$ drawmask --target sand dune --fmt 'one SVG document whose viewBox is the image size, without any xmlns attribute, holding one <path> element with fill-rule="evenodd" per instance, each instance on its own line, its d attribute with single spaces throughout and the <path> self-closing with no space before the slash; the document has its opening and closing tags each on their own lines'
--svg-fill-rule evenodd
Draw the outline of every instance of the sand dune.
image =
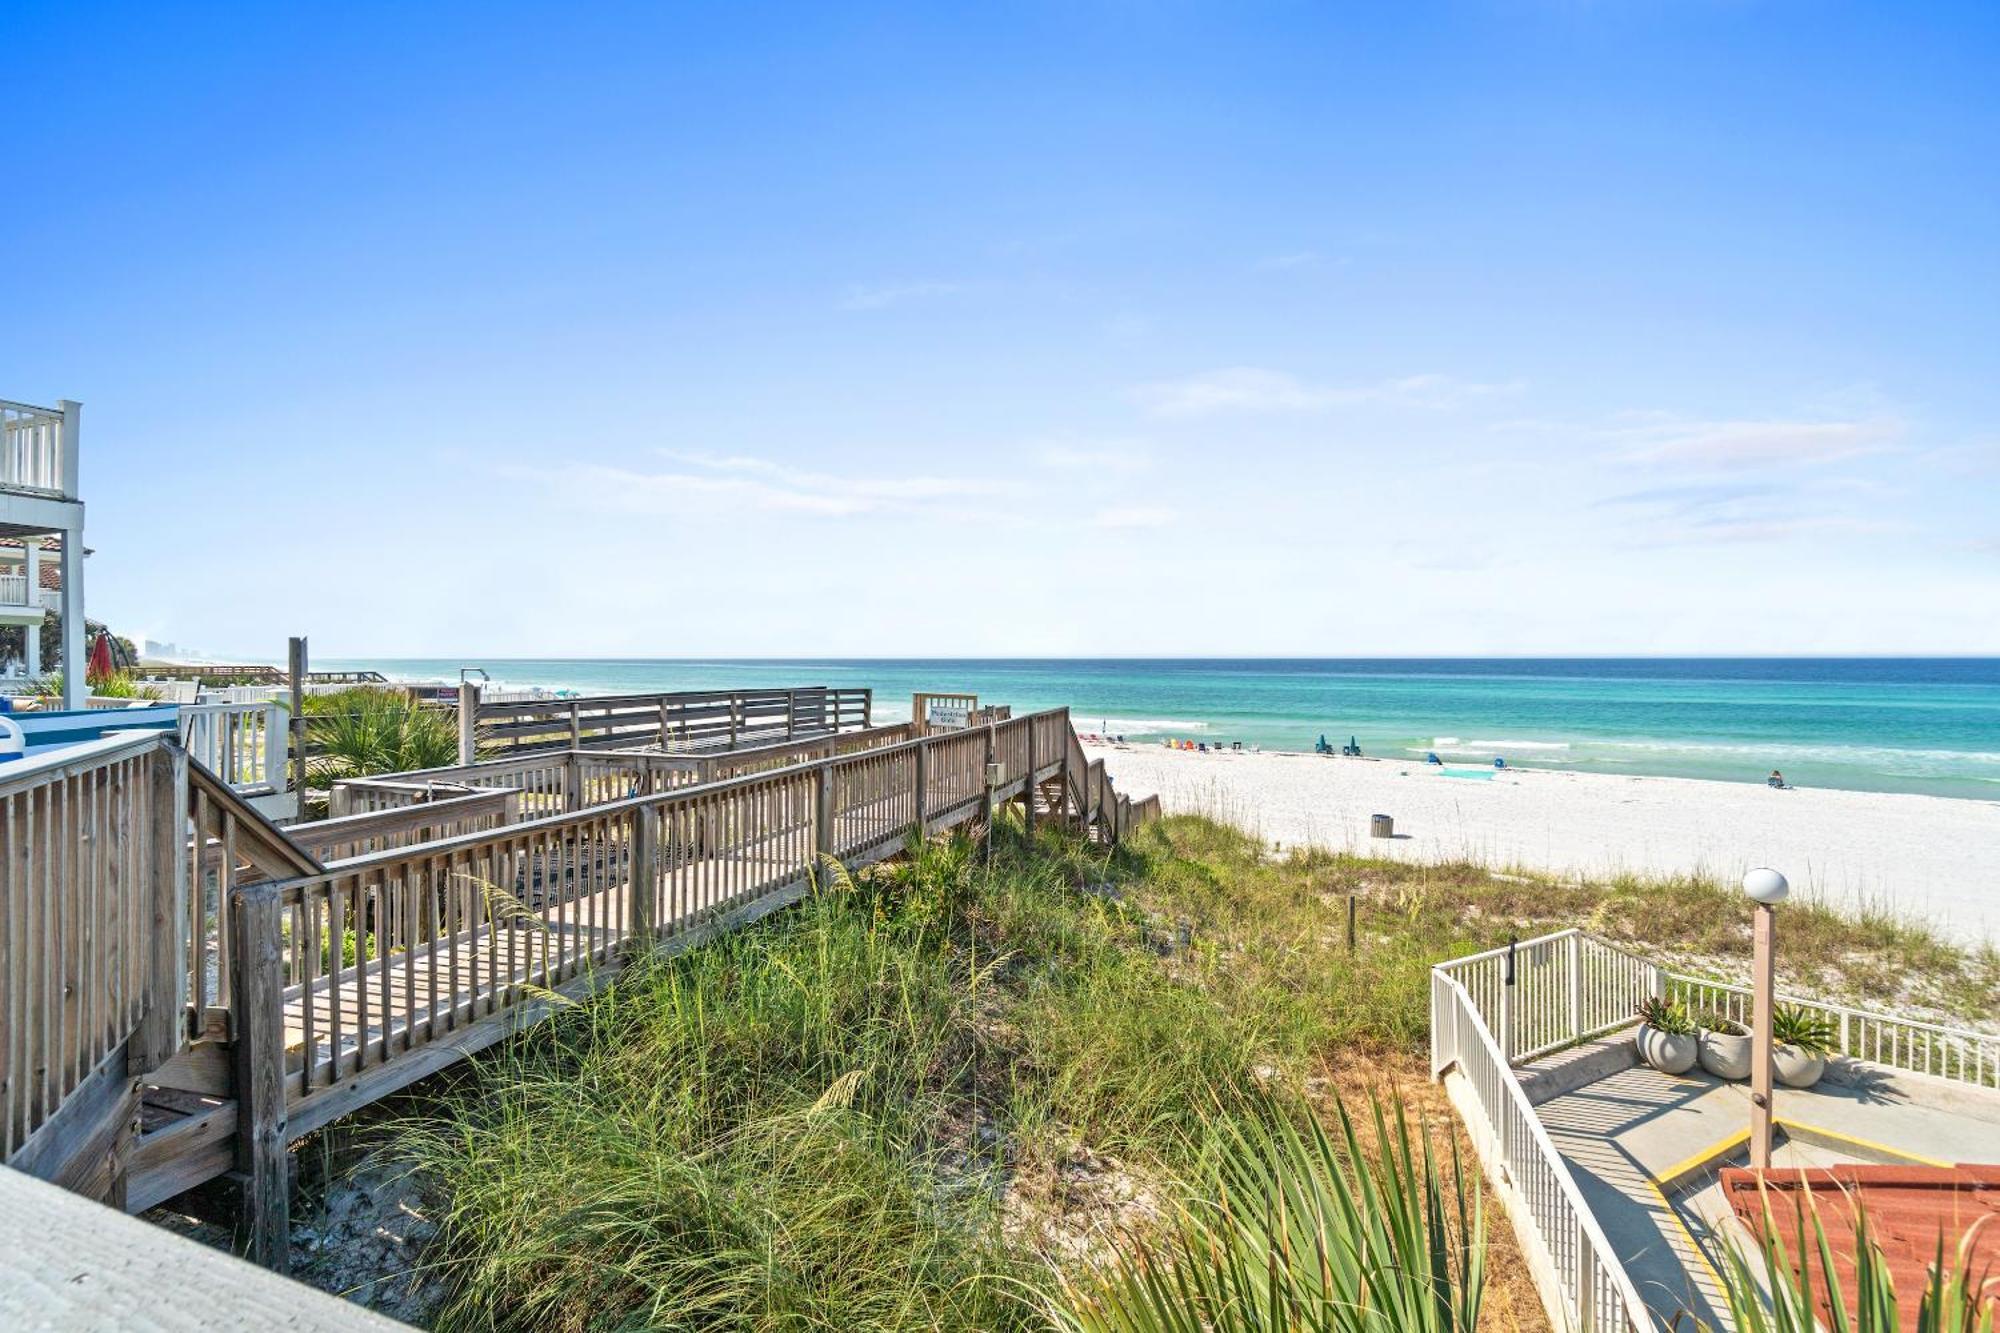
<svg viewBox="0 0 2000 1333">
<path fill-rule="evenodd" d="M 1150 746 L 1088 746 L 1090 756 L 1104 758 L 1122 793 L 1159 792 L 1167 811 L 1217 814 L 1286 846 L 1304 843 L 1412 860 L 1466 857 L 1497 867 L 1515 866 L 1566 874 L 1699 872 L 1732 880 L 1752 865 L 1773 865 L 1790 877 L 1796 893 L 1843 904 L 1869 903 L 1929 920 L 1959 939 L 2000 941 L 2000 802 L 1815 789 L 1776 791 L 1763 786 L 1662 777 L 1636 777 L 1515 769 L 1486 780 L 1447 777 L 1421 763 L 1280 753 L 1198 754 Z M 1369 837 L 1369 816 L 1378 812 L 1394 817 L 1398 838 L 1385 842 Z"/>
</svg>

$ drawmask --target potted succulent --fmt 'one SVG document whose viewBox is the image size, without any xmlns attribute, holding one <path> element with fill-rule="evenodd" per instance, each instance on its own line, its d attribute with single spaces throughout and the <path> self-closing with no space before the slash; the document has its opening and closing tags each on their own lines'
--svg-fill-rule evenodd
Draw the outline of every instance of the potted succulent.
<svg viewBox="0 0 2000 1333">
<path fill-rule="evenodd" d="M 1638 1006 L 1639 1025 L 1635 1040 L 1640 1057 L 1649 1065 L 1663 1072 L 1676 1075 L 1684 1073 L 1694 1065 L 1698 1056 L 1697 1026 L 1680 1002 L 1650 996 Z"/>
<path fill-rule="evenodd" d="M 1725 1080 L 1743 1080 L 1749 1077 L 1751 1070 L 1751 1035 L 1743 1025 L 1722 1014 L 1711 1012 L 1700 1018 L 1699 1063 L 1703 1069 L 1717 1078 Z"/>
<path fill-rule="evenodd" d="M 1837 1039 L 1837 1032 L 1832 1018 L 1799 1005 L 1778 1005 L 1773 1013 L 1774 1069 L 1778 1082 L 1792 1088 L 1809 1088 L 1819 1081 L 1825 1071 L 1828 1058 Z"/>
</svg>

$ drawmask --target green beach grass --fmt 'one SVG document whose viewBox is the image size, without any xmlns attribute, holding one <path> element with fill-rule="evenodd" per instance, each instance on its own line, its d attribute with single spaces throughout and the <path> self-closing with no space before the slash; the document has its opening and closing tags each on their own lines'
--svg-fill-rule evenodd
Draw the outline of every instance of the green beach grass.
<svg viewBox="0 0 2000 1333">
<path fill-rule="evenodd" d="M 801 906 L 679 956 L 634 964 L 609 991 L 475 1061 L 434 1109 L 342 1132 L 417 1182 L 438 1234 L 423 1254 L 430 1324 L 443 1329 L 1047 1328 L 1064 1291 L 1145 1244 L 1171 1245 L 1209 1204 L 1228 1143 L 1316 1123 L 1339 1133 L 1339 1105 L 1398 1098 L 1441 1161 L 1457 1125 L 1423 1067 L 1432 962 L 1571 923 L 1728 970 L 1749 943 L 1741 896 L 1695 881 L 1570 885 L 1459 866 L 1412 866 L 1301 851 L 1278 858 L 1255 840 L 1210 820 L 1175 816 L 1141 830 L 1115 851 L 1003 822 L 990 871 L 963 837 L 854 877 L 834 872 Z M 1916 989 L 1957 1018 L 2000 997 L 2000 967 L 1906 927 L 1804 908 L 1787 914 L 1787 940 L 1801 989 L 1877 1004 Z M 1545 1327 L 1505 1224 L 1487 1225 L 1483 1327 Z M 1346 946 L 1348 895 L 1356 895 L 1358 949 Z M 1376 1153 L 1366 1114 L 1358 1151 Z"/>
</svg>

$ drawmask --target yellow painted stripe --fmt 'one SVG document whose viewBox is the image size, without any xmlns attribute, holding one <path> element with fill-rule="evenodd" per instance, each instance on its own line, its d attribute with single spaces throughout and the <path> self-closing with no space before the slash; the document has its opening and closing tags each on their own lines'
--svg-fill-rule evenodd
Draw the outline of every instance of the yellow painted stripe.
<svg viewBox="0 0 2000 1333">
<path fill-rule="evenodd" d="M 1718 1271 L 1710 1259 L 1705 1249 L 1693 1234 L 1658 1182 L 1647 1176 L 1646 1182 L 1671 1220 L 1708 1273 L 1715 1285 L 1716 1297 L 1725 1297 L 1727 1289 Z M 1719 1315 L 1725 1311 L 1716 1311 Z"/>
<path fill-rule="evenodd" d="M 1748 1143 L 1750 1131 L 1746 1129 L 1717 1142 L 1650 1178 L 1657 1187 L 1675 1187 L 1687 1176 Z"/>
<path fill-rule="evenodd" d="M 1857 1146 L 1910 1164 L 1947 1168 L 1956 1164 L 1899 1149 L 1854 1136 L 1828 1130 L 1801 1122 L 1780 1119 L 1777 1123 L 1795 1133 L 1803 1133 Z"/>
</svg>

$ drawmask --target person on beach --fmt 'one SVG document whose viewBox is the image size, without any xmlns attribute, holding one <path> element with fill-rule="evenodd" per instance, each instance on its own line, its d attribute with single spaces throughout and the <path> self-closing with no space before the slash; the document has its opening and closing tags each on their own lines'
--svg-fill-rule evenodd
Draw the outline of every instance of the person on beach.
<svg viewBox="0 0 2000 1333">
<path fill-rule="evenodd" d="M 1767 786 L 1776 789 L 1785 789 L 1788 785 L 1779 770 L 1774 769 L 1767 779 Z"/>
</svg>

